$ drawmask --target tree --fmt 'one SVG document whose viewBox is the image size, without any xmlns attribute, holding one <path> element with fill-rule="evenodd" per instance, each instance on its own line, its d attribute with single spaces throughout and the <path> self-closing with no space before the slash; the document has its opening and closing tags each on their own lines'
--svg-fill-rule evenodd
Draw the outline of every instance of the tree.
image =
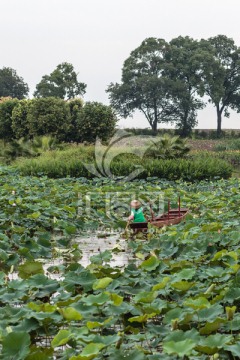
<svg viewBox="0 0 240 360">
<path fill-rule="evenodd" d="M 229 117 L 229 108 L 235 109 L 239 110 L 239 104 L 237 100 L 240 96 L 240 49 L 234 44 L 234 40 L 223 35 L 219 35 L 206 40 L 202 40 L 203 46 L 207 47 L 209 55 L 205 58 L 204 69 L 205 92 L 209 98 L 209 102 L 213 103 L 216 108 L 217 116 L 217 135 L 220 136 L 222 129 L 222 115 Z"/>
<path fill-rule="evenodd" d="M 28 109 L 27 118 L 29 129 L 29 133 L 31 137 L 46 135 L 50 135 L 60 140 L 64 140 L 69 130 L 70 126 L 70 115 L 69 108 L 64 100 L 52 97 L 47 98 L 37 98 L 32 100 L 30 105 Z"/>
<path fill-rule="evenodd" d="M 168 76 L 171 80 L 171 87 L 169 91 L 171 95 L 174 108 L 172 112 L 171 121 L 175 122 L 181 136 L 188 136 L 197 122 L 197 111 L 201 109 L 205 106 L 200 97 L 204 95 L 204 86 L 202 78 L 202 64 L 207 54 L 205 49 L 200 46 L 199 42 L 189 37 L 182 37 L 180 36 L 170 41 L 169 45 L 169 50 L 166 57 L 165 72 L 165 76 Z"/>
<path fill-rule="evenodd" d="M 0 97 L 5 97 L 9 96 L 13 98 L 23 99 L 24 98 L 28 95 L 29 89 L 28 85 L 24 82 L 23 78 L 18 76 L 16 70 L 13 69 L 9 67 L 3 67 L 0 71 Z"/>
<path fill-rule="evenodd" d="M 201 109 L 204 105 L 199 96 L 203 94 L 203 90 L 201 74 L 201 61 L 205 55 L 202 49 L 199 48 L 198 42 L 188 37 L 180 37 L 172 40 L 169 44 L 162 39 L 148 38 L 135 50 L 131 54 L 124 64 L 122 74 L 122 84 L 110 84 L 107 90 L 110 95 L 110 101 L 113 107 L 124 117 L 130 116 L 137 109 L 143 112 L 152 128 L 156 133 L 158 123 L 163 122 L 176 122 L 181 135 L 187 136 L 197 122 L 196 120 L 197 110 Z"/>
<path fill-rule="evenodd" d="M 96 138 L 99 137 L 102 141 L 106 141 L 113 135 L 117 121 L 117 118 L 112 108 L 111 107 L 98 102 L 86 102 L 83 108 L 81 109 L 77 123 L 77 128 L 78 142 L 86 141 L 91 143 L 95 142 Z"/>
<path fill-rule="evenodd" d="M 63 99 L 71 99 L 77 96 L 81 95 L 81 96 L 85 94 L 86 84 L 82 83 L 83 82 L 78 82 L 77 78 L 78 74 L 74 70 L 74 68 L 72 64 L 64 62 L 57 66 L 55 70 L 49 75 L 44 75 L 41 81 L 36 86 L 36 90 L 34 93 L 34 97 L 57 97 Z"/>
<path fill-rule="evenodd" d="M 130 56 L 124 63 L 122 71 L 122 84 L 112 83 L 108 86 L 106 91 L 109 95 L 110 102 L 113 107 L 119 114 L 125 118 L 132 115 L 136 110 L 140 110 L 145 116 L 154 132 L 157 132 L 157 123 L 169 121 L 169 118 L 173 111 L 169 90 L 171 86 L 171 80 L 163 75 L 165 67 L 165 58 L 169 46 L 165 40 L 154 38 L 148 38 L 142 42 L 140 46 L 131 52 Z"/>
</svg>

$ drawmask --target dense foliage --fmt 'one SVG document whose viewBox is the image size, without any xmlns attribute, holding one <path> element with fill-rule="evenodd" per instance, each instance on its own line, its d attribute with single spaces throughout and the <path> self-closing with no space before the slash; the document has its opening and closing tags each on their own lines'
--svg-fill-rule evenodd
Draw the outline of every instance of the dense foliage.
<svg viewBox="0 0 240 360">
<path fill-rule="evenodd" d="M 147 152 L 147 155 L 149 155 L 154 158 L 166 159 L 181 158 L 185 157 L 189 152 L 190 148 L 187 144 L 188 139 L 182 139 L 178 136 L 170 136 L 169 134 L 165 134 L 161 136 L 160 136 L 158 140 L 153 143 L 149 148 Z"/>
<path fill-rule="evenodd" d="M 79 143 L 84 141 L 94 143 L 97 137 L 106 142 L 112 135 L 114 131 L 118 120 L 112 108 L 109 106 L 96 102 L 87 102 L 85 105 L 81 99 L 72 99 L 68 101 L 55 97 L 43 97 L 41 98 L 28 99 L 20 100 L 7 98 L 5 101 L 0 101 L 0 139 L 7 141 L 24 138 L 29 139 L 38 136 L 46 135 L 53 136 L 62 141 L 75 142 Z"/>
<path fill-rule="evenodd" d="M 239 281 L 239 181 L 235 179 L 194 184 L 167 182 L 160 180 L 138 181 L 122 184 L 105 179 L 96 179 L 89 181 L 82 179 L 69 179 L 53 180 L 45 178 L 23 178 L 2 168 L 1 173 L 0 293 L 1 311 L 0 321 L 2 357 L 6 359 L 30 360 L 39 358 L 44 360 L 111 359 L 154 360 L 163 357 L 167 360 L 176 360 L 180 358 L 208 360 L 212 356 L 224 359 L 233 359 L 240 357 L 239 336 Z M 90 264 L 84 268 L 81 264 L 81 250 L 85 242 L 93 243 L 94 229 L 112 229 L 121 225 L 110 210 L 109 201 L 116 206 L 116 189 L 119 202 L 125 204 L 125 217 L 128 213 L 126 194 L 130 196 L 144 193 L 146 198 L 157 193 L 173 200 L 181 194 L 182 205 L 189 208 L 191 213 L 184 223 L 157 231 L 150 230 L 147 238 L 126 239 L 126 250 L 119 245 L 104 251 L 99 250 L 90 260 Z M 120 256 L 124 250 L 131 254 L 131 259 L 125 267 L 113 266 L 112 256 Z M 90 239 L 76 237 L 76 233 L 83 234 L 84 229 L 91 231 Z M 110 199 L 109 194 L 114 194 L 115 198 Z M 91 206 L 87 207 L 90 195 Z"/>
<path fill-rule="evenodd" d="M 8 141 L 14 138 L 14 133 L 12 127 L 12 114 L 13 110 L 18 104 L 18 100 L 16 99 L 8 99 L 0 103 L 0 139 L 2 139 L 6 141 Z"/>
<path fill-rule="evenodd" d="M 13 98 L 23 99 L 24 98 L 28 95 L 29 89 L 28 85 L 25 83 L 22 77 L 18 76 L 17 71 L 9 67 L 3 67 L 0 71 L 0 97 L 7 97 L 9 96 Z"/>
<path fill-rule="evenodd" d="M 52 178 L 59 178 L 68 176 L 75 177 L 83 177 L 92 178 L 96 175 L 96 171 L 100 171 L 101 176 L 105 176 L 98 167 L 102 166 L 107 170 L 110 177 L 127 177 L 134 172 L 136 178 L 145 179 L 149 177 L 156 177 L 171 180 L 183 179 L 189 181 L 222 178 L 230 178 L 232 171 L 231 165 L 223 160 L 206 156 L 202 158 L 198 154 L 195 158 L 185 159 L 156 159 L 149 157 L 147 151 L 145 157 L 141 158 L 133 154 L 124 154 L 124 151 L 116 152 L 109 150 L 108 156 L 104 155 L 100 160 L 100 164 L 95 164 L 94 151 L 94 147 L 74 146 L 65 150 L 46 152 L 36 159 L 19 159 L 15 164 L 22 175 L 36 175 L 43 174 Z M 89 167 L 90 163 L 92 166 L 91 170 Z"/>
<path fill-rule="evenodd" d="M 106 141 L 112 137 L 115 130 L 116 125 L 117 121 L 117 117 L 110 106 L 104 105 L 98 102 L 86 102 L 86 103 L 79 113 L 79 116 L 77 122 L 77 131 L 79 143 L 80 142 L 86 141 L 91 143 L 95 142 L 96 138 L 99 137 L 102 141 Z"/>
<path fill-rule="evenodd" d="M 240 87 L 240 50 L 235 44 L 233 40 L 223 35 L 219 35 L 206 40 L 202 39 L 198 41 L 188 37 L 179 36 L 168 43 L 164 39 L 154 38 L 148 38 L 143 41 L 140 46 L 133 50 L 123 65 L 121 83 L 112 83 L 108 86 L 107 90 L 111 104 L 124 118 L 130 116 L 137 110 L 144 114 L 152 129 L 156 133 L 158 123 L 175 123 L 180 134 L 186 137 L 197 123 L 197 111 L 204 107 L 203 95 L 216 107 L 217 115 L 217 135 L 221 136 L 222 124 L 222 115 L 229 117 L 229 108 L 239 111 Z"/>
<path fill-rule="evenodd" d="M 85 94 L 86 84 L 78 81 L 77 76 L 79 75 L 75 71 L 73 65 L 69 63 L 65 62 L 58 65 L 54 71 L 49 75 L 44 75 L 41 81 L 36 86 L 36 90 L 34 93 L 34 97 L 55 97 L 63 99 L 71 99 L 77 96 L 82 96 Z"/>
<path fill-rule="evenodd" d="M 60 99 L 52 97 L 47 98 L 33 99 L 29 107 L 27 118 L 29 129 L 29 134 L 31 137 L 48 134 L 64 140 L 64 135 L 69 131 L 71 122 L 70 112 L 64 101 Z"/>
</svg>

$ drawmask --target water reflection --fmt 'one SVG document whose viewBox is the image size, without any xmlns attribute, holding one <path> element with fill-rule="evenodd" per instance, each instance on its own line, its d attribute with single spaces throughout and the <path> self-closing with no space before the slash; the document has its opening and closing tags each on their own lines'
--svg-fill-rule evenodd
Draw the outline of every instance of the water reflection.
<svg viewBox="0 0 240 360">
<path fill-rule="evenodd" d="M 113 267 L 123 267 L 127 265 L 132 258 L 133 260 L 132 254 L 128 247 L 128 243 L 126 239 L 121 238 L 119 234 L 116 234 L 108 236 L 107 233 L 105 237 L 101 236 L 100 237 L 96 235 L 92 236 L 84 237 L 78 237 L 74 240 L 78 245 L 83 255 L 79 262 L 84 267 L 88 266 L 91 262 L 91 257 L 98 255 L 102 253 L 107 250 L 111 252 L 112 259 L 107 262 Z"/>
</svg>

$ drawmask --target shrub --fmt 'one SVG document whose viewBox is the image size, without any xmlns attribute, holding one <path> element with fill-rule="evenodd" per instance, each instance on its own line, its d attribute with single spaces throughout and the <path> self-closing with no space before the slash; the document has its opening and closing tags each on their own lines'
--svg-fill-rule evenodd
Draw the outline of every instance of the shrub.
<svg viewBox="0 0 240 360">
<path fill-rule="evenodd" d="M 187 139 L 182 139 L 178 136 L 173 136 L 172 138 L 169 134 L 164 134 L 157 142 L 153 142 L 153 144 L 148 150 L 145 156 L 149 156 L 155 158 L 168 159 L 179 158 L 183 157 L 190 151 L 190 147 L 186 145 Z"/>
<path fill-rule="evenodd" d="M 70 127 L 65 139 L 66 141 L 77 142 L 78 140 L 78 121 L 80 114 L 80 112 L 83 107 L 83 100 L 78 98 L 74 99 L 72 99 L 67 101 L 67 105 L 69 108 L 71 121 L 70 122 Z"/>
<path fill-rule="evenodd" d="M 232 171 L 232 166 L 223 160 L 209 157 L 199 158 L 195 160 L 179 159 L 163 160 L 153 159 L 143 160 L 135 158 L 134 160 L 128 156 L 123 155 L 111 161 L 110 168 L 113 175 L 118 177 L 127 176 L 138 167 L 142 165 L 143 171 L 136 177 L 144 179 L 151 177 L 156 177 L 164 179 L 173 180 L 181 179 L 190 181 L 219 178 L 230 178 Z M 94 163 L 93 152 L 93 147 L 91 151 L 85 151 L 83 145 L 80 149 L 82 154 L 79 153 L 79 148 L 75 149 L 71 149 L 64 151 L 54 151 L 46 153 L 36 159 L 23 159 L 15 164 L 23 175 L 46 175 L 50 177 L 57 178 L 65 177 L 69 176 L 74 177 L 83 177 L 92 178 L 95 176 L 86 169 L 83 163 Z"/>
<path fill-rule="evenodd" d="M 31 105 L 32 100 L 28 99 L 23 99 L 25 100 L 20 100 L 17 105 L 18 106 L 15 106 L 12 112 L 12 128 L 14 135 L 16 139 L 19 139 L 23 137 L 25 138 L 29 138 L 29 123 L 27 118 L 30 105 Z"/>
<path fill-rule="evenodd" d="M 34 137 L 40 135 L 50 135 L 59 139 L 60 140 L 64 140 L 70 128 L 70 121 L 71 121 L 69 108 L 64 100 L 57 98 L 50 97 L 46 98 L 37 98 L 32 100 L 28 110 L 27 120 L 29 125 L 29 132 L 30 136 Z"/>
<path fill-rule="evenodd" d="M 240 140 L 238 139 L 236 139 L 232 141 L 229 140 L 222 143 L 218 144 L 214 147 L 214 151 L 221 151 L 236 150 L 240 150 Z"/>
<path fill-rule="evenodd" d="M 106 141 L 113 135 L 117 121 L 117 117 L 111 107 L 97 102 L 87 102 L 82 109 L 79 114 L 77 122 L 77 126 L 78 142 L 86 141 L 90 143 L 96 142 L 95 141 L 98 136 L 102 141 Z"/>
<path fill-rule="evenodd" d="M 7 99 L 7 100 L 0 102 L 0 138 L 4 140 L 9 140 L 13 138 L 14 138 L 14 133 L 12 127 L 12 114 L 13 110 L 18 104 L 19 100 L 15 99 Z"/>
</svg>

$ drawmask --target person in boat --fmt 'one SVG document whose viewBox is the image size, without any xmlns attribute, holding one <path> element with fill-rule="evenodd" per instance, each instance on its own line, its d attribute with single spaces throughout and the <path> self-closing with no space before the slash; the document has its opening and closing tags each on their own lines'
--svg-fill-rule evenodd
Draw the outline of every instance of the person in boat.
<svg viewBox="0 0 240 360">
<path fill-rule="evenodd" d="M 128 218 L 129 222 L 130 221 L 132 220 L 134 223 L 141 222 L 145 222 L 147 221 L 143 213 L 143 209 L 139 200 L 132 200 L 130 204 L 131 208 L 131 214 Z"/>
</svg>

